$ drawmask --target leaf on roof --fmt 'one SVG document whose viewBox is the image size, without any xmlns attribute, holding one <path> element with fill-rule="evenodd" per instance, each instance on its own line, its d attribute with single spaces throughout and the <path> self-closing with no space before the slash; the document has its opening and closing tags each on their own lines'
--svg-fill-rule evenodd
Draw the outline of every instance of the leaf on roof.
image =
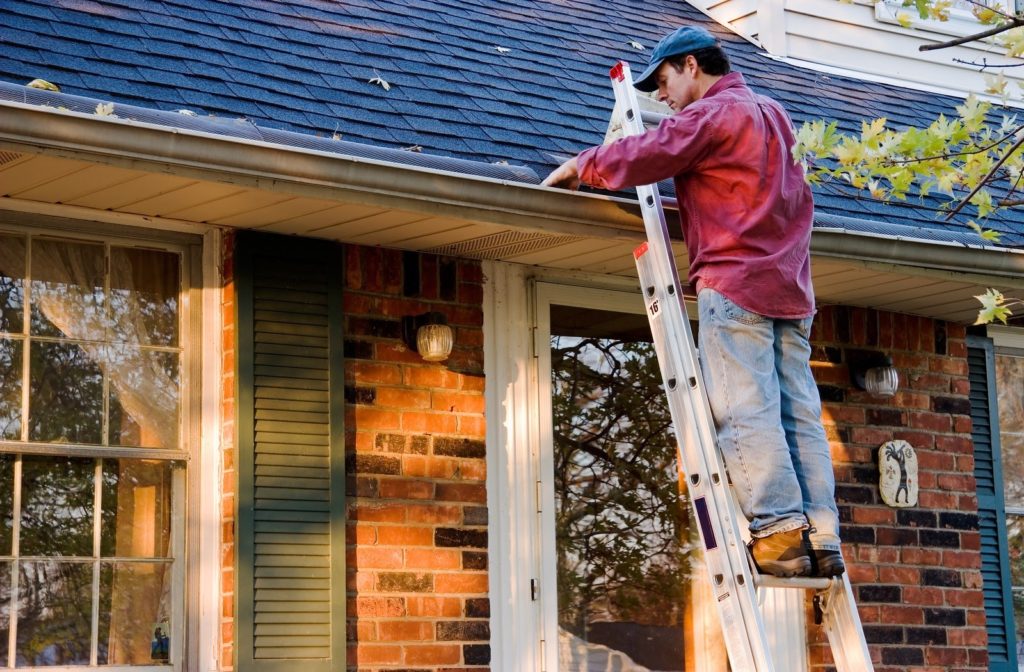
<svg viewBox="0 0 1024 672">
<path fill-rule="evenodd" d="M 496 46 L 494 47 L 497 52 L 503 54 L 508 53 L 512 50 L 509 48 L 500 46 Z"/>
<path fill-rule="evenodd" d="M 98 103 L 95 109 L 95 114 L 101 116 L 118 116 L 114 114 L 114 103 Z"/>
<path fill-rule="evenodd" d="M 33 88 L 56 92 L 60 91 L 59 87 L 45 80 L 37 78 L 28 83 L 27 86 Z"/>
<path fill-rule="evenodd" d="M 342 135 L 339 130 L 340 126 L 340 122 L 338 122 L 331 137 L 334 140 L 338 140 L 338 141 L 342 140 Z"/>
<path fill-rule="evenodd" d="M 978 236 L 987 241 L 995 243 L 1000 242 L 1001 236 L 1001 232 L 990 229 L 985 229 L 972 220 L 967 222 L 967 224 L 970 228 L 976 232 Z"/>
<path fill-rule="evenodd" d="M 644 51 L 645 49 L 644 45 L 639 42 L 635 40 L 628 42 L 631 47 L 639 51 Z"/>
<path fill-rule="evenodd" d="M 497 161 L 493 161 L 494 165 L 506 166 L 510 165 L 508 161 L 506 160 L 499 160 Z"/>
<path fill-rule="evenodd" d="M 386 92 L 390 90 L 391 86 L 388 82 L 381 77 L 379 73 L 375 70 L 376 77 L 369 80 L 368 79 L 368 83 L 380 85 Z"/>
<path fill-rule="evenodd" d="M 197 113 L 191 110 L 182 108 L 184 109 L 179 109 L 174 111 L 179 114 L 191 117 L 196 117 Z"/>
<path fill-rule="evenodd" d="M 421 145 L 413 145 L 401 148 L 404 151 L 408 151 L 417 153 L 421 153 L 423 149 Z"/>
<path fill-rule="evenodd" d="M 900 12 L 895 16 L 896 20 L 902 27 L 906 28 L 910 28 L 912 24 L 912 17 L 908 13 L 904 12 Z"/>
</svg>

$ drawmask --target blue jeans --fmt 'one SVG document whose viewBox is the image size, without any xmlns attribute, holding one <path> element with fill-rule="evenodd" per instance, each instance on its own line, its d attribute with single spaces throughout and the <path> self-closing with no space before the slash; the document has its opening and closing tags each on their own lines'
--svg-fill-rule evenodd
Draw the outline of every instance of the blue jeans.
<svg viewBox="0 0 1024 672">
<path fill-rule="evenodd" d="M 745 310 L 712 289 L 704 288 L 699 292 L 699 350 L 703 376 L 717 430 L 719 442 L 741 509 L 750 522 L 750 531 L 754 538 L 809 526 L 810 546 L 817 549 L 839 550 L 839 524 L 834 492 L 834 475 L 828 442 L 821 421 L 821 403 L 809 362 L 811 349 L 808 341 L 812 319 L 773 319 Z"/>
</svg>

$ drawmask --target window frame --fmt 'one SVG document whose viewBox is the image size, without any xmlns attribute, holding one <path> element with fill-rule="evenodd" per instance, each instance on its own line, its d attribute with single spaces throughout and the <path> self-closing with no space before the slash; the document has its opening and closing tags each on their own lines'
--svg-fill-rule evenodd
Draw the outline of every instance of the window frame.
<svg viewBox="0 0 1024 672">
<path fill-rule="evenodd" d="M 984 30 L 987 26 L 983 24 L 968 9 L 955 7 L 949 10 L 950 14 L 948 20 L 944 21 L 933 19 L 921 19 L 915 7 L 903 7 L 901 3 L 890 0 L 882 0 L 873 4 L 876 21 L 897 26 L 903 27 L 897 18 L 898 14 L 904 13 L 910 16 L 910 24 L 909 29 L 929 32 L 952 37 L 962 37 L 971 35 Z M 985 43 L 995 43 L 993 38 L 983 38 Z"/>
<path fill-rule="evenodd" d="M 21 472 L 22 456 L 44 456 L 104 459 L 147 459 L 169 463 L 172 469 L 171 532 L 168 551 L 171 565 L 171 657 L 167 665 L 79 665 L 46 668 L 71 670 L 104 668 L 112 671 L 153 672 L 190 669 L 198 663 L 199 617 L 188 618 L 187 614 L 209 613 L 209 607 L 201 604 L 198 585 L 201 581 L 198 547 L 201 481 L 196 456 L 200 455 L 206 389 L 199 346 L 203 341 L 204 298 L 202 292 L 202 278 L 209 265 L 204 257 L 204 237 L 196 234 L 136 229 L 116 225 L 5 211 L 0 214 L 0 233 L 24 237 L 30 245 L 32 238 L 103 245 L 105 258 L 109 259 L 111 246 L 176 253 L 179 261 L 178 318 L 178 342 L 174 350 L 179 354 L 179 448 L 122 447 L 96 444 L 68 444 L 0 439 L 0 453 L 15 455 L 15 472 Z M 11 627 L 7 658 L 0 657 L 0 670 L 16 668 L 16 629 Z M 22 419 L 26 418 L 30 384 L 27 378 L 22 383 Z M 92 564 L 112 561 L 95 554 L 95 547 L 93 556 L 68 556 Z M 27 344 L 34 338 L 27 322 L 22 333 L 3 336 L 15 336 Z M 12 572 L 16 571 L 18 554 L 11 556 Z M 96 603 L 102 597 L 96 593 L 92 597 L 94 620 Z M 25 268 L 26 290 L 30 281 L 30 268 Z M 94 525 L 99 516 L 99 509 L 93 511 Z M 13 495 L 20 501 L 20 487 Z M 105 280 L 109 281 L 109 269 L 105 269 Z M 17 528 L 21 520 L 15 519 L 12 524 Z M 26 437 L 27 427 L 23 427 L 22 437 Z M 183 469 L 181 476 L 173 473 Z"/>
<path fill-rule="evenodd" d="M 988 335 L 992 340 L 994 355 L 1004 354 L 1024 358 L 1024 329 L 1009 327 L 992 326 L 987 329 Z M 1009 557 L 1002 557 L 1001 562 L 1005 564 L 1009 587 L 1009 616 L 1011 620 L 1015 619 L 1013 603 L 1015 593 L 1024 593 L 1024 585 L 1017 586 L 1013 584 Z M 1018 516 L 1024 518 L 1024 506 L 1019 507 L 1006 505 L 1004 497 L 1003 506 L 1004 516 Z M 1015 647 L 1019 659 L 1019 651 L 1024 643 L 1017 641 Z M 1000 460 L 1002 460 L 1001 447 L 1000 441 Z M 998 419 L 998 407 L 996 407 L 996 416 Z M 994 364 L 993 366 L 993 378 L 995 375 Z M 993 380 L 993 389 L 997 381 Z M 999 390 L 995 390 L 997 399 Z"/>
<path fill-rule="evenodd" d="M 487 396 L 487 414 L 489 535 L 492 669 L 517 669 L 526 672 L 557 671 L 557 601 L 554 538 L 554 489 L 549 477 L 545 483 L 541 475 L 552 468 L 550 364 L 550 303 L 645 313 L 641 292 L 634 279 L 526 268 L 500 262 L 484 262 L 485 290 L 484 309 L 485 365 L 488 388 L 499 391 Z M 804 672 L 808 666 L 806 617 L 801 591 L 767 589 L 763 611 L 766 623 L 772 631 L 773 655 L 785 670 Z M 696 319 L 696 304 L 687 300 L 688 317 Z M 698 667 L 695 672 L 716 672 Z"/>
</svg>

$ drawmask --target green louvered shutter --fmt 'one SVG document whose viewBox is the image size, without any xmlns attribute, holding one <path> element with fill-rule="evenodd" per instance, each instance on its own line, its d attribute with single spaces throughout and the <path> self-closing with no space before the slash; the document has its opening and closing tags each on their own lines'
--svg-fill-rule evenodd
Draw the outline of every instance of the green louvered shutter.
<svg viewBox="0 0 1024 672">
<path fill-rule="evenodd" d="M 970 336 L 968 342 L 971 411 L 981 540 L 983 586 L 991 672 L 1016 672 L 1015 637 L 1010 584 L 999 435 L 998 414 L 996 399 L 993 346 L 990 339 Z"/>
<path fill-rule="evenodd" d="M 237 317 L 238 484 L 236 661 L 240 672 L 315 672 L 345 669 L 344 460 L 341 282 L 343 277 L 340 249 L 331 243 L 257 234 L 239 234 L 236 249 Z"/>
</svg>

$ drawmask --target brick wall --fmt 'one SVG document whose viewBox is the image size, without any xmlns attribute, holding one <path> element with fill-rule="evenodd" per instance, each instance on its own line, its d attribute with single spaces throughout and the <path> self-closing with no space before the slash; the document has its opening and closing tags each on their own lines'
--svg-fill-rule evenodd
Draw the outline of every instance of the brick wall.
<svg viewBox="0 0 1024 672">
<path fill-rule="evenodd" d="M 235 507 L 236 503 L 237 473 L 235 469 L 236 437 L 235 379 L 237 334 L 236 329 L 236 300 L 234 280 L 234 255 L 235 235 L 229 231 L 222 237 L 221 266 L 221 279 L 222 289 L 221 312 L 222 326 L 221 393 L 222 397 L 221 454 L 222 509 L 221 518 L 221 615 L 219 668 L 223 670 L 233 670 L 234 622 L 234 598 Z"/>
<path fill-rule="evenodd" d="M 877 672 L 917 672 L 980 671 L 988 669 L 981 583 L 978 522 L 974 479 L 965 328 L 929 319 L 864 309 L 829 307 L 821 309 L 812 334 L 814 371 L 824 403 L 823 416 L 836 465 L 837 496 L 850 575 Z M 919 463 L 919 503 L 914 508 L 892 509 L 881 501 L 878 486 L 877 452 L 880 445 L 892 439 L 907 440 L 916 450 Z M 879 350 L 891 355 L 900 375 L 900 391 L 893 399 L 874 398 L 850 384 L 848 362 L 856 350 Z M 828 647 L 816 646 L 811 655 L 817 669 L 827 669 Z M 811 641 L 824 642 L 824 633 L 814 628 Z"/>
<path fill-rule="evenodd" d="M 422 671 L 485 668 L 490 663 L 486 495 L 485 480 L 482 275 L 479 263 L 350 245 L 346 251 L 345 307 L 346 413 L 348 493 L 349 669 Z M 444 363 L 426 363 L 402 342 L 401 318 L 429 311 L 443 312 L 456 333 L 452 357 Z"/>
</svg>

